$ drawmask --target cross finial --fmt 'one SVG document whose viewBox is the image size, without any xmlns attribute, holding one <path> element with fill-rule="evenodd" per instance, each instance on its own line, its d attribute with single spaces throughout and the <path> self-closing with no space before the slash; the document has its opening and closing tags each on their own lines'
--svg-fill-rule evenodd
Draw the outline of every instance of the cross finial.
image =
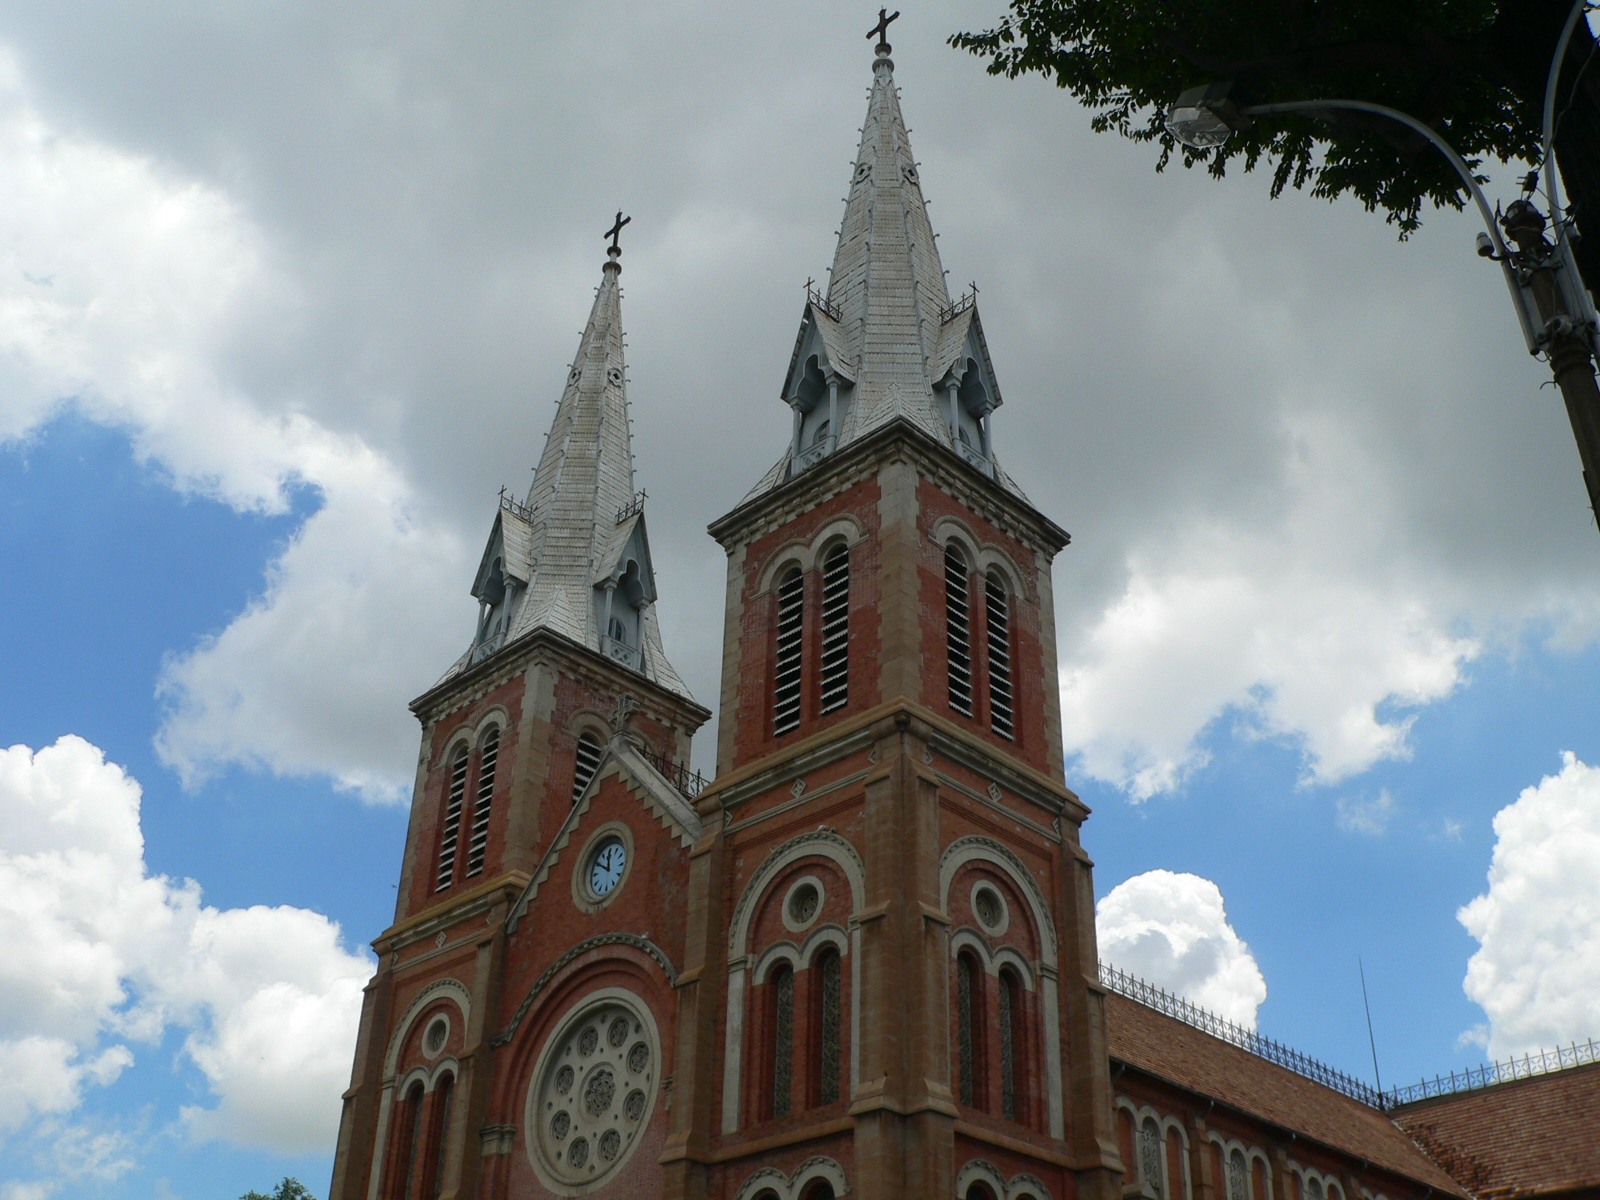
<svg viewBox="0 0 1600 1200">
<path fill-rule="evenodd" d="M 631 221 L 632 217 L 624 217 L 620 209 L 616 215 L 615 224 L 603 236 L 611 238 L 611 244 L 607 251 L 613 254 L 620 254 L 619 239 L 622 228 Z"/>
<path fill-rule="evenodd" d="M 887 40 L 887 34 L 890 23 L 901 15 L 898 10 L 890 16 L 885 8 L 880 8 L 878 23 L 864 35 L 869 39 L 876 37 L 878 40 L 876 50 L 882 54 L 888 54 L 891 48 Z"/>
</svg>

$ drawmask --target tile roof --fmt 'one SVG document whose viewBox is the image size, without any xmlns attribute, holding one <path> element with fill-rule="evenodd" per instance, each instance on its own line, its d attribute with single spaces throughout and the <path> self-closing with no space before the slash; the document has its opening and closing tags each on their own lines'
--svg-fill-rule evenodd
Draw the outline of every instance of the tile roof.
<svg viewBox="0 0 1600 1200">
<path fill-rule="evenodd" d="M 1132 1068 L 1212 1098 L 1218 1102 L 1445 1193 L 1460 1196 L 1466 1193 L 1382 1112 L 1119 994 L 1106 995 L 1106 1023 L 1110 1056 Z"/>
<path fill-rule="evenodd" d="M 1478 1197 L 1493 1198 L 1544 1195 L 1586 1187 L 1600 1190 L 1600 1062 L 1410 1104 L 1394 1113 L 1395 1120 Z"/>
</svg>

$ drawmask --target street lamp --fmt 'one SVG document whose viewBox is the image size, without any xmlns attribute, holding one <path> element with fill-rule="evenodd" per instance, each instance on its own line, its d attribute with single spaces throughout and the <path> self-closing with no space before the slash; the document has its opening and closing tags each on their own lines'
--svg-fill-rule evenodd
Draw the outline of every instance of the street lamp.
<svg viewBox="0 0 1600 1200">
<path fill-rule="evenodd" d="M 1239 107 L 1230 97 L 1231 83 L 1215 83 L 1183 91 L 1168 109 L 1164 126 L 1175 140 L 1196 150 L 1222 146 L 1234 132 L 1248 127 L 1255 117 L 1281 113 L 1326 113 L 1332 110 L 1351 110 L 1379 115 L 1402 123 L 1425 138 L 1444 155 L 1464 182 L 1486 226 L 1476 239 L 1479 255 L 1500 262 L 1529 352 L 1546 355 L 1567 406 L 1579 452 L 1592 509 L 1600 519 L 1600 401 L 1591 355 L 1600 345 L 1600 319 L 1580 278 L 1570 245 L 1573 221 L 1561 211 L 1552 147 L 1557 80 L 1570 36 L 1590 0 L 1577 0 L 1560 37 L 1547 84 L 1542 127 L 1545 190 L 1552 206 L 1554 242 L 1545 238 L 1546 219 L 1526 197 L 1510 204 L 1499 222 L 1466 162 L 1436 131 L 1403 111 L 1365 101 L 1336 99 L 1286 102 Z M 1501 225 L 1516 247 L 1509 249 L 1501 233 Z"/>
</svg>

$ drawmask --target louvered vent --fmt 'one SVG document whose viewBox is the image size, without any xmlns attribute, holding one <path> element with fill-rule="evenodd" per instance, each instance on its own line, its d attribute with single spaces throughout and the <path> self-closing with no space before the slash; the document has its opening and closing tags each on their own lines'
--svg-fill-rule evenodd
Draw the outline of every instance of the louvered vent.
<svg viewBox="0 0 1600 1200">
<path fill-rule="evenodd" d="M 572 802 L 576 804 L 590 784 L 600 764 L 603 753 L 603 749 L 599 741 L 591 734 L 585 733 L 579 736 L 577 744 Z"/>
<path fill-rule="evenodd" d="M 474 809 L 467 875 L 472 876 L 481 873 L 484 867 L 498 754 L 499 729 L 491 729 L 485 739 L 481 750 L 477 792 Z"/>
<path fill-rule="evenodd" d="M 848 547 L 841 545 L 830 552 L 824 564 L 822 614 L 821 687 L 821 712 L 826 713 L 844 707 L 848 701 L 850 556 Z"/>
<path fill-rule="evenodd" d="M 777 641 L 774 677 L 774 733 L 779 736 L 791 731 L 799 726 L 801 706 L 804 577 L 798 569 L 791 569 L 779 588 Z"/>
<path fill-rule="evenodd" d="M 945 551 L 945 571 L 947 618 L 948 693 L 951 708 L 967 717 L 972 715 L 972 683 L 968 571 L 964 556 L 956 545 L 950 544 Z"/>
<path fill-rule="evenodd" d="M 1009 599 L 1005 588 L 997 574 L 991 572 L 985 579 L 989 678 L 990 724 L 995 732 L 1008 739 L 1014 738 L 1014 716 L 1011 653 L 1009 631 Z"/>
<path fill-rule="evenodd" d="M 469 761 L 468 748 L 464 745 L 459 749 L 452 766 L 440 850 L 436 891 L 448 888 L 453 881 L 462 811 Z"/>
</svg>

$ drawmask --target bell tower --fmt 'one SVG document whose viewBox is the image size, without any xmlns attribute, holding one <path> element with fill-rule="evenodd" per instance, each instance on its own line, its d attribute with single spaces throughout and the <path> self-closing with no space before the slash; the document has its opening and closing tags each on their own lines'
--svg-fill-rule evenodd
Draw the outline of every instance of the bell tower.
<svg viewBox="0 0 1600 1200">
<path fill-rule="evenodd" d="M 334 1200 L 432 1200 L 522 1193 L 539 1165 L 562 1154 L 556 1187 L 584 1186 L 659 1152 L 634 1153 L 652 1138 L 650 1122 L 662 1090 L 657 1029 L 671 1013 L 671 989 L 660 965 L 677 957 L 671 906 L 680 893 L 684 846 L 699 835 L 687 769 L 693 732 L 711 715 L 691 695 L 665 655 L 654 607 L 657 597 L 643 496 L 635 487 L 621 314 L 619 212 L 591 311 L 525 500 L 502 494 L 471 590 L 481 609 L 469 646 L 436 684 L 411 704 L 423 733 L 394 923 L 373 942 L 380 964 L 366 994 L 330 1193 Z M 525 1046 L 548 1016 L 524 997 L 549 999 L 548 974 L 576 945 L 614 948 L 605 979 L 631 984 L 622 1000 L 606 992 L 568 1020 L 638 1022 L 591 1077 L 592 1093 L 607 1083 L 613 1129 L 580 1130 L 542 1156 L 528 1121 Z"/>
<path fill-rule="evenodd" d="M 788 447 L 743 501 L 709 530 L 729 555 L 716 780 L 697 801 L 705 832 L 690 858 L 686 959 L 680 976 L 673 1122 L 663 1155 L 666 1196 L 812 1200 L 840 1195 L 1006 1200 L 1121 1195 L 1094 936 L 1091 866 L 1078 838 L 1087 810 L 1064 784 L 1050 566 L 1069 536 L 1031 504 L 997 459 L 991 422 L 1002 402 L 973 292 L 950 298 L 894 82 L 887 13 L 880 13 L 870 98 L 828 286 L 809 291 L 780 395 L 791 411 Z"/>
</svg>

